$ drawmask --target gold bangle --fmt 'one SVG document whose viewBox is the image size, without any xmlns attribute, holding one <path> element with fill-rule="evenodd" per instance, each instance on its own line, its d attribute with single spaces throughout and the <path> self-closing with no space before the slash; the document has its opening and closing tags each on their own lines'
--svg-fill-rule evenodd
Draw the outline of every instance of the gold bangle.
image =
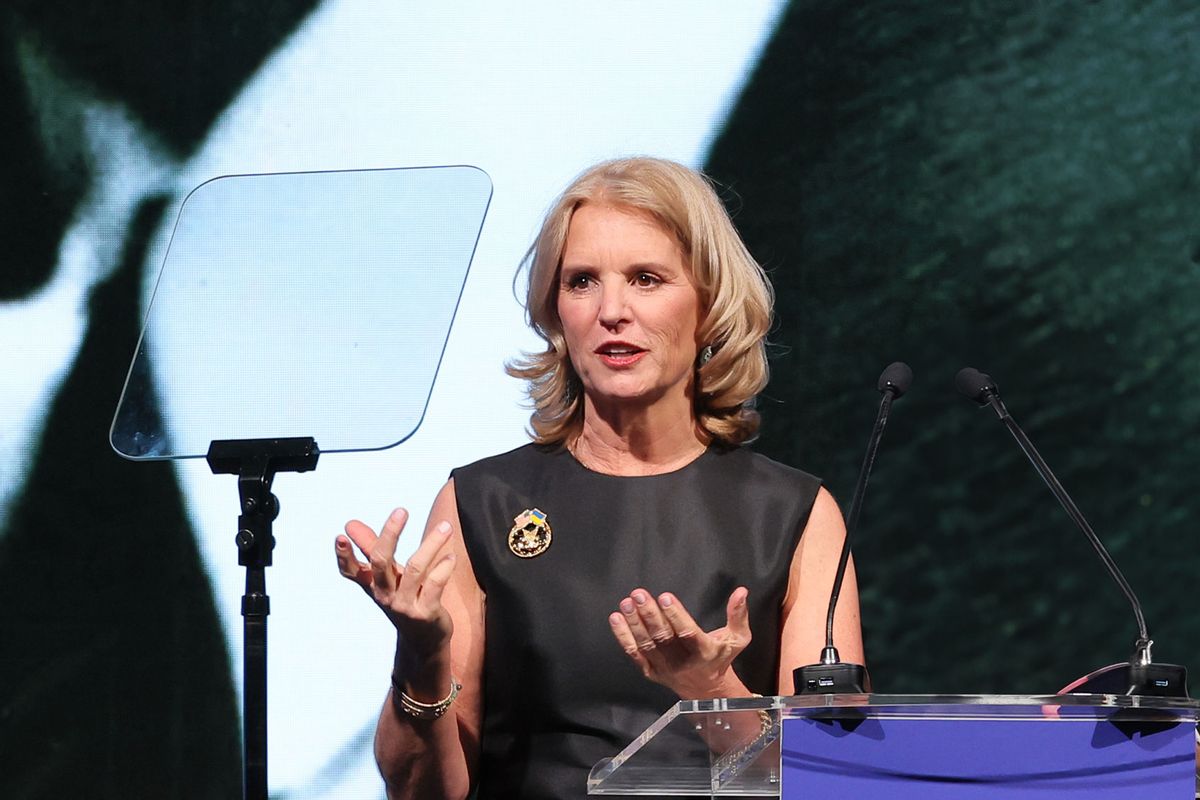
<svg viewBox="0 0 1200 800">
<path fill-rule="evenodd" d="M 450 692 L 444 699 L 435 703 L 423 703 L 414 699 L 405 692 L 393 676 L 392 682 L 394 698 L 398 698 L 397 707 L 411 717 L 422 720 L 434 720 L 443 716 L 456 699 L 463 686 L 452 676 Z"/>
<path fill-rule="evenodd" d="M 760 725 L 758 733 L 748 742 L 737 750 L 730 751 L 720 759 L 720 763 L 725 765 L 725 769 L 732 769 L 732 773 L 736 774 L 741 768 L 738 763 L 747 753 L 764 742 L 775 727 L 776 723 L 770 712 L 764 709 L 758 709 L 757 714 Z M 750 697 L 761 698 L 762 694 L 752 693 Z"/>
</svg>

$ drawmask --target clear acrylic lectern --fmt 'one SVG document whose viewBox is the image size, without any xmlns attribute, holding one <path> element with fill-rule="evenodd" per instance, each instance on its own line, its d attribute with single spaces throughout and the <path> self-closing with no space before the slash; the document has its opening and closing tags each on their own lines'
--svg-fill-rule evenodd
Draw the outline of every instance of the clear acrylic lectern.
<svg viewBox="0 0 1200 800">
<path fill-rule="evenodd" d="M 862 694 L 750 698 L 679 702 L 617 756 L 597 763 L 588 779 L 588 794 L 781 797 L 786 798 L 902 798 L 984 800 L 1033 796 L 1042 800 L 1150 797 L 1166 800 L 1191 800 L 1195 792 L 1195 737 L 1198 703 L 1188 699 L 1110 695 L 992 696 L 930 696 Z"/>
</svg>

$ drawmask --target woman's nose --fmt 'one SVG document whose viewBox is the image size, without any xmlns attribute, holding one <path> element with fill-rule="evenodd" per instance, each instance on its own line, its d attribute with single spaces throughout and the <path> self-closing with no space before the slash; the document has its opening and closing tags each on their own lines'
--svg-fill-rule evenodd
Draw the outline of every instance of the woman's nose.
<svg viewBox="0 0 1200 800">
<path fill-rule="evenodd" d="M 623 285 L 611 285 L 603 287 L 598 315 L 599 322 L 606 327 L 613 327 L 629 320 L 628 303 L 626 293 Z"/>
</svg>

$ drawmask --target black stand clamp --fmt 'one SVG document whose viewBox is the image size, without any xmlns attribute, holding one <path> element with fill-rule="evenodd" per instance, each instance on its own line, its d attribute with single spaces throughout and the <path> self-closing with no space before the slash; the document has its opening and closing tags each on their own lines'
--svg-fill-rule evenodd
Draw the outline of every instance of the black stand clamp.
<svg viewBox="0 0 1200 800">
<path fill-rule="evenodd" d="M 246 589 L 242 599 L 243 633 L 243 756 L 244 770 L 243 797 L 247 800 L 267 800 L 267 620 L 270 604 L 265 585 L 265 568 L 271 565 L 274 540 L 272 525 L 280 510 L 278 499 L 270 490 L 277 472 L 303 472 L 315 469 L 320 451 L 312 437 L 275 439 L 221 440 L 211 442 L 206 459 L 213 474 L 237 474 L 241 509 L 236 537 L 239 565 L 246 567 Z"/>
</svg>

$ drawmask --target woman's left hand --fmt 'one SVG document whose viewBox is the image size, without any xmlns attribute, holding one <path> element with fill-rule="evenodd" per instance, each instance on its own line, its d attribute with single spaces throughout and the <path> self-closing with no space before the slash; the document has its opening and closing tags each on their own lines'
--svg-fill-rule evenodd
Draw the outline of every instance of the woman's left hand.
<svg viewBox="0 0 1200 800">
<path fill-rule="evenodd" d="M 610 615 L 609 622 L 617 641 L 647 677 L 675 691 L 681 699 L 700 699 L 746 695 L 747 689 L 731 668 L 732 661 L 751 641 L 747 605 L 748 589 L 739 586 L 730 596 L 727 605 L 727 621 L 724 627 L 708 632 L 703 631 L 673 593 L 663 593 L 656 598 L 643 588 L 636 589 L 619 603 L 620 611 Z"/>
</svg>

